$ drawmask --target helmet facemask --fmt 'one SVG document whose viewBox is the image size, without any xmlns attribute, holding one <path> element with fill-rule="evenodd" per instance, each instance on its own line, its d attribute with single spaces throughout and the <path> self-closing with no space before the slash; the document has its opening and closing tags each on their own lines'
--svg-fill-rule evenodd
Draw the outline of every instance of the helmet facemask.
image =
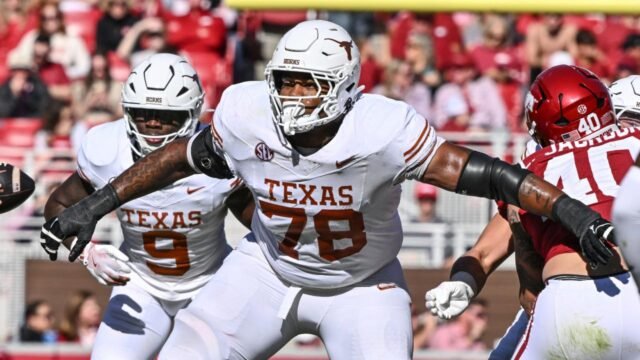
<svg viewBox="0 0 640 360">
<path fill-rule="evenodd" d="M 328 123 L 337 119 L 350 110 L 351 104 L 353 100 L 349 100 L 356 94 L 355 83 L 347 84 L 352 78 L 346 75 L 344 70 L 336 73 L 305 70 L 276 69 L 268 66 L 266 75 L 269 86 L 269 94 L 275 123 L 288 136 L 306 132 L 314 128 Z M 308 74 L 315 84 L 318 93 L 308 96 L 284 96 L 280 94 L 281 79 L 285 71 L 298 72 Z M 320 102 L 310 114 L 305 114 L 305 106 L 302 101 L 309 99 L 320 99 Z"/>
<path fill-rule="evenodd" d="M 636 108 L 628 107 L 625 108 L 615 107 L 616 114 L 616 118 L 618 122 L 621 127 L 640 127 L 640 110 Z"/>
<path fill-rule="evenodd" d="M 174 110 L 143 108 L 125 107 L 124 112 L 127 123 L 127 131 L 131 139 L 131 147 L 135 154 L 142 157 L 155 150 L 180 137 L 188 137 L 194 134 L 197 126 L 201 104 L 197 109 L 187 110 Z M 162 124 L 177 123 L 181 124 L 176 131 L 163 135 L 151 135 L 141 132 L 138 128 L 137 122 L 145 122 L 151 120 L 156 120 Z"/>
<path fill-rule="evenodd" d="M 265 73 L 272 110 L 272 118 L 277 128 L 287 136 L 303 133 L 341 118 L 350 110 L 362 89 L 358 84 L 360 73 L 360 55 L 359 50 L 350 35 L 338 25 L 324 20 L 312 20 L 300 23 L 286 33 L 279 42 L 269 63 L 266 67 Z M 281 78 L 284 72 L 308 74 L 316 85 L 317 93 L 311 96 L 284 96 L 280 94 Z M 304 100 L 319 99 L 319 105 L 308 114 L 305 114 Z"/>
</svg>

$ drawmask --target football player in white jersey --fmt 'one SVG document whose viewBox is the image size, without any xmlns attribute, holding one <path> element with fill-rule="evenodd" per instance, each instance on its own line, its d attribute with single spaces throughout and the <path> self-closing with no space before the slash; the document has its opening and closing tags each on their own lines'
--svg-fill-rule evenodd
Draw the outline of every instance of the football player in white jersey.
<svg viewBox="0 0 640 360">
<path fill-rule="evenodd" d="M 638 236 L 640 229 L 640 204 L 638 200 L 638 189 L 640 189 L 640 155 L 635 163 L 627 173 L 621 184 L 613 209 L 613 221 L 615 225 L 620 248 L 626 260 L 631 267 L 631 271 L 636 282 L 640 282 L 640 242 Z M 629 126 L 640 126 L 640 75 L 633 75 L 613 82 L 610 88 L 614 105 L 620 121 Z"/>
<path fill-rule="evenodd" d="M 83 250 L 82 259 L 89 272 L 101 283 L 107 285 L 123 285 L 114 287 L 92 351 L 92 359 L 154 359 L 171 331 L 176 313 L 188 305 L 191 299 L 210 278 L 230 251 L 223 228 L 227 207 L 239 216 L 250 202 L 250 195 L 238 179 L 213 180 L 205 175 L 193 175 L 175 182 L 166 188 L 122 205 L 117 210 L 125 240 L 119 249 L 112 245 L 91 243 Z M 197 126 L 204 94 L 195 70 L 184 58 L 170 54 L 155 54 L 133 70 L 124 84 L 122 98 L 125 118 L 92 128 L 84 139 L 78 154 L 78 169 L 52 195 L 46 205 L 46 218 L 52 218 L 68 206 L 86 197 L 95 189 L 101 188 L 140 158 L 176 139 L 193 135 Z M 247 212 L 252 213 L 252 204 Z"/>
<path fill-rule="evenodd" d="M 397 256 L 403 239 L 398 209 L 402 180 L 414 179 L 466 194 L 503 200 L 558 221 L 582 238 L 589 256 L 597 263 L 606 263 L 611 255 L 604 243 L 602 230 L 612 227 L 598 214 L 527 171 L 482 154 L 449 143 L 438 137 L 433 127 L 409 105 L 377 95 L 362 94 L 359 85 L 360 54 L 349 34 L 342 27 L 327 21 L 315 20 L 300 23 L 282 37 L 266 70 L 266 81 L 253 81 L 232 86 L 225 91 L 210 128 L 186 140 L 179 139 L 147 156 L 106 186 L 43 225 L 43 246 L 47 252 L 55 253 L 62 237 L 78 236 L 69 256 L 72 261 L 79 255 L 98 220 L 111 209 L 197 171 L 215 177 L 239 176 L 251 191 L 256 204 L 251 231 L 189 306 L 178 314 L 174 330 L 159 358 L 172 360 L 180 356 L 195 359 L 267 359 L 298 333 L 311 333 L 321 336 L 331 359 L 411 359 L 412 349 L 410 302 Z"/>
</svg>

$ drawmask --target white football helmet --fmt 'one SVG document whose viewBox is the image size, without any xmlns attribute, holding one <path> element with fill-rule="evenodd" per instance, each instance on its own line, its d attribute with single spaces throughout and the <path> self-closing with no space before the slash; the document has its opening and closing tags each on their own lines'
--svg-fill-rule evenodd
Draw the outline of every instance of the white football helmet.
<svg viewBox="0 0 640 360">
<path fill-rule="evenodd" d="M 122 104 L 127 122 L 127 131 L 130 137 L 132 150 L 139 156 L 143 156 L 156 149 L 179 137 L 187 137 L 193 135 L 197 126 L 204 96 L 203 88 L 195 70 L 184 58 L 173 54 L 160 53 L 151 56 L 133 69 L 123 86 L 122 95 Z M 177 119 L 182 121 L 182 125 L 176 132 L 165 135 L 155 136 L 139 132 L 134 121 L 137 117 L 147 119 L 151 118 L 173 120 Z"/>
<path fill-rule="evenodd" d="M 355 43 L 345 29 L 331 22 L 320 20 L 313 20 L 300 23 L 286 33 L 279 42 L 270 61 L 265 70 L 265 76 L 268 83 L 274 122 L 287 135 L 306 132 L 316 127 L 329 123 L 349 111 L 362 89 L 358 85 L 360 73 L 360 53 Z M 280 72 L 302 72 L 310 74 L 316 84 L 318 91 L 316 95 L 307 97 L 283 96 L 279 94 Z M 301 100 L 310 98 L 320 98 L 321 102 L 309 116 L 304 114 L 305 108 Z M 329 88 L 326 94 L 322 94 L 321 83 L 327 83 Z"/>
<path fill-rule="evenodd" d="M 640 126 L 640 75 L 632 75 L 618 80 L 614 82 L 609 86 L 609 90 L 616 115 L 619 122 L 630 123 L 634 126 Z"/>
</svg>

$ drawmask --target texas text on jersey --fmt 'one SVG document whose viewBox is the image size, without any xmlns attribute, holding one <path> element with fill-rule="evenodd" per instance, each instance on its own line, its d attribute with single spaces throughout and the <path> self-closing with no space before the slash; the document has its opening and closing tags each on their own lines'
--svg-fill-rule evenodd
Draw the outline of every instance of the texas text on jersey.
<svg viewBox="0 0 640 360">
<path fill-rule="evenodd" d="M 400 185 L 395 185 L 414 169 L 428 164 L 435 150 L 442 141 L 424 119 L 406 104 L 375 95 L 363 95 L 345 117 L 337 134 L 327 145 L 309 156 L 302 156 L 281 140 L 273 129 L 266 84 L 262 82 L 251 82 L 233 86 L 227 90 L 214 116 L 212 131 L 214 143 L 224 150 L 229 166 L 253 190 L 258 210 L 254 218 L 252 228 L 271 266 L 283 277 L 292 283 L 314 288 L 330 288 L 346 286 L 365 279 L 395 258 L 402 243 L 402 231 L 397 209 L 400 198 Z M 352 139 L 368 139 L 354 143 Z M 397 118 L 397 114 L 403 114 L 404 118 Z"/>
<path fill-rule="evenodd" d="M 212 179 L 204 175 L 195 175 L 179 181 L 167 188 L 126 203 L 116 211 L 125 237 L 121 249 L 130 259 L 131 281 L 160 299 L 176 301 L 190 298 L 208 280 L 230 250 L 227 244 L 223 228 L 226 209 L 224 202 L 229 194 L 240 185 L 240 180 L 222 180 Z M 112 179 L 133 164 L 134 160 L 126 130 L 125 119 L 91 128 L 78 154 L 78 173 L 96 189 L 104 186 Z"/>
</svg>

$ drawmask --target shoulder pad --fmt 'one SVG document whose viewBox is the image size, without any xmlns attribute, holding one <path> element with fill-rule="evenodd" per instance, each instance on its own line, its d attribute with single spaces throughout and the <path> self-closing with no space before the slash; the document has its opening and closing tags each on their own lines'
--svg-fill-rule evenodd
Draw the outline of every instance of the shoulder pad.
<svg viewBox="0 0 640 360">
<path fill-rule="evenodd" d="M 82 145 L 82 149 L 87 159 L 95 166 L 104 166 L 110 164 L 115 161 L 120 150 L 122 137 L 126 135 L 124 120 L 115 121 L 103 124 L 91 128 L 84 138 Z"/>
</svg>

